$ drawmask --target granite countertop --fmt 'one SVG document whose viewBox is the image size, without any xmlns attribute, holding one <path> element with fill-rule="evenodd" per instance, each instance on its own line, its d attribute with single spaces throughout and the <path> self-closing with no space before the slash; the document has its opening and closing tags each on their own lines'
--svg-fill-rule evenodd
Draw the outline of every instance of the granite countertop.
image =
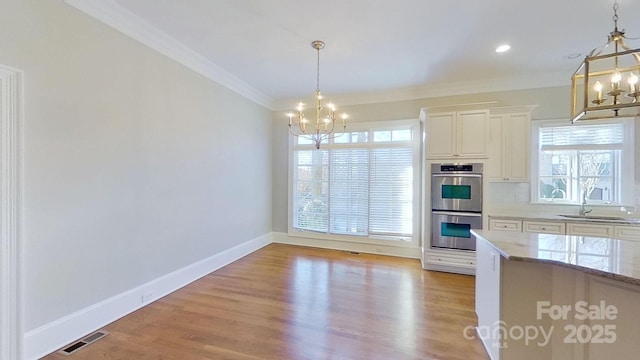
<svg viewBox="0 0 640 360">
<path fill-rule="evenodd" d="M 471 230 L 479 241 L 485 241 L 498 251 L 503 257 L 509 260 L 548 263 L 575 269 L 588 273 L 640 286 L 640 242 L 596 237 L 547 234 L 507 232 L 501 231 Z"/>
<path fill-rule="evenodd" d="M 511 220 L 549 221 L 566 222 L 577 222 L 600 223 L 611 225 L 633 225 L 640 226 L 640 219 L 632 217 L 605 216 L 589 215 L 585 216 L 552 214 L 548 213 L 533 213 L 523 214 L 511 213 L 509 214 L 505 213 L 489 212 L 489 218 L 497 218 Z"/>
</svg>

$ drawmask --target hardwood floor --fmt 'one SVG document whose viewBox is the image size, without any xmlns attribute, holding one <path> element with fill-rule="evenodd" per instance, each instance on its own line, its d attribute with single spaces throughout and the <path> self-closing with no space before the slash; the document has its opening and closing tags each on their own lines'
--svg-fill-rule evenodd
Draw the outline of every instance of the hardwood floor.
<svg viewBox="0 0 640 360">
<path fill-rule="evenodd" d="M 105 327 L 110 334 L 69 356 L 55 353 L 43 358 L 47 360 L 87 360 L 110 359 L 134 360 L 157 359 L 195 360 L 200 359 L 417 359 L 488 359 L 479 340 L 467 340 L 463 335 L 464 327 L 477 325 L 474 310 L 474 277 L 422 270 L 417 260 L 275 244 L 271 244 Z"/>
</svg>

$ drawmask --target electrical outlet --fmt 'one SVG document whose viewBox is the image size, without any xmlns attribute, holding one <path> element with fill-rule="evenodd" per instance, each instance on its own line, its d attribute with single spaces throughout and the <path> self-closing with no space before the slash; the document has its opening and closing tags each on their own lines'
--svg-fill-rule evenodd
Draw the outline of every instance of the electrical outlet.
<svg viewBox="0 0 640 360">
<path fill-rule="evenodd" d="M 146 292 L 148 293 L 144 293 L 141 297 L 141 300 L 143 304 L 151 301 L 153 297 L 153 292 Z"/>
</svg>

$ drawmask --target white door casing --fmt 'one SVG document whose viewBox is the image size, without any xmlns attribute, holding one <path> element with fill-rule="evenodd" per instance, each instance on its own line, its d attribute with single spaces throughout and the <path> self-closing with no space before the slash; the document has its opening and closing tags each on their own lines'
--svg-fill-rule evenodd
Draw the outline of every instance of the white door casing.
<svg viewBox="0 0 640 360">
<path fill-rule="evenodd" d="M 21 71 L 0 65 L 0 360 L 9 360 L 22 359 L 22 344 L 23 340 L 21 295 L 22 291 L 21 270 L 21 216 L 22 122 L 22 81 L 23 77 Z"/>
</svg>

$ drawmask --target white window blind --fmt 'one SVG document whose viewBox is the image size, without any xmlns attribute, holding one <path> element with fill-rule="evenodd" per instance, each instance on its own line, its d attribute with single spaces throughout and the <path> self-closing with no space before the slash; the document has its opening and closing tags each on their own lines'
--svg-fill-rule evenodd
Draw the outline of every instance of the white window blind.
<svg viewBox="0 0 640 360">
<path fill-rule="evenodd" d="M 562 147 L 569 147 L 574 148 L 581 145 L 586 145 L 593 149 L 602 146 L 610 149 L 612 145 L 622 146 L 624 139 L 624 125 L 620 123 L 618 124 L 579 125 L 546 127 L 540 127 L 540 146 L 542 150 L 558 149 Z"/>
<path fill-rule="evenodd" d="M 392 234 L 411 235 L 411 230 L 413 207 L 413 170 L 412 166 L 413 160 L 411 148 L 386 148 L 372 150 L 371 191 L 371 232 L 379 234 Z"/>
<path fill-rule="evenodd" d="M 319 150 L 313 149 L 311 145 L 298 140 L 293 146 L 292 213 L 292 228 L 299 230 L 330 234 L 414 241 L 415 204 L 419 201 L 416 197 L 419 182 L 415 177 L 414 165 L 419 164 L 418 121 L 409 124 L 405 121 L 395 125 L 390 122 L 383 124 L 358 124 L 355 130 L 332 139 Z"/>
<path fill-rule="evenodd" d="M 330 190 L 330 213 L 331 233 L 344 234 L 364 235 L 368 234 L 369 226 L 369 149 L 333 149 L 331 153 Z"/>
</svg>

